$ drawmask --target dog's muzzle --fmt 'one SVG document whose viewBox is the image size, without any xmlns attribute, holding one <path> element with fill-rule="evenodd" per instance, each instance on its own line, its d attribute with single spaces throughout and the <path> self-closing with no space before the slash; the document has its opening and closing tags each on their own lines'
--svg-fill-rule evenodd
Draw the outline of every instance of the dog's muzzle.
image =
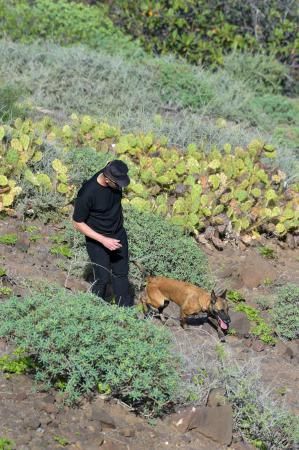
<svg viewBox="0 0 299 450">
<path fill-rule="evenodd" d="M 217 318 L 216 316 L 219 325 L 222 330 L 228 330 L 229 326 L 229 324 L 231 321 L 229 317 L 230 316 L 225 315 L 225 317 L 220 317 L 220 314 L 217 314 Z"/>
</svg>

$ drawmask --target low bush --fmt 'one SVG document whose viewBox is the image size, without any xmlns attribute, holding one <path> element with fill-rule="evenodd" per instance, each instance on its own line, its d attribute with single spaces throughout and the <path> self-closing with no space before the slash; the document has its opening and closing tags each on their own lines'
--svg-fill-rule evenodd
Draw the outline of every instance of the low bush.
<svg viewBox="0 0 299 450">
<path fill-rule="evenodd" d="M 17 235 L 14 233 L 9 233 L 1 235 L 0 236 L 0 244 L 9 245 L 15 245 L 18 239 Z"/>
<path fill-rule="evenodd" d="M 64 155 L 65 163 L 71 167 L 70 176 L 70 182 L 74 184 L 78 187 L 80 187 L 84 181 L 88 180 L 88 179 L 106 165 L 108 161 L 112 160 L 114 158 L 111 153 L 103 152 L 98 152 L 93 148 L 79 148 L 77 149 L 73 149 Z"/>
<path fill-rule="evenodd" d="M 130 206 L 125 206 L 124 211 L 125 219 L 124 224 L 128 234 L 130 258 L 130 278 L 137 292 L 143 287 L 145 276 L 150 273 L 156 275 L 166 276 L 177 279 L 188 281 L 199 285 L 208 289 L 212 287 L 212 276 L 209 270 L 207 258 L 201 250 L 193 238 L 184 234 L 180 228 L 170 223 L 167 219 L 149 212 L 142 212 Z M 85 250 L 85 241 L 83 235 L 74 230 L 70 221 L 65 224 L 65 228 L 64 232 L 65 240 L 72 249 L 73 259 L 67 266 L 71 266 L 71 271 L 77 275 L 82 275 L 82 270 L 89 259 Z"/>
<path fill-rule="evenodd" d="M 77 43 L 85 44 L 93 48 L 99 48 L 104 49 L 112 53 L 118 53 L 121 51 L 128 54 L 143 53 L 137 42 L 132 42 L 132 38 L 126 35 L 119 29 L 115 27 L 106 12 L 106 8 L 102 5 L 97 7 L 93 6 L 89 7 L 80 2 L 61 0 L 54 1 L 48 0 L 34 0 L 33 2 L 24 0 L 0 0 L 0 37 L 7 36 L 14 40 L 19 40 L 26 43 L 31 42 L 37 39 L 47 39 L 66 45 Z"/>
<path fill-rule="evenodd" d="M 217 65 L 223 63 L 224 55 L 233 50 L 245 50 L 272 52 L 283 61 L 294 61 L 296 44 L 297 18 L 296 6 L 292 0 L 271 0 L 264 2 L 254 0 L 250 2 L 244 2 L 240 0 L 228 0 L 224 4 L 223 0 L 202 0 L 174 1 L 162 0 L 158 2 L 147 0 L 140 2 L 134 2 L 130 0 L 116 0 L 112 2 L 107 0 L 110 15 L 116 24 L 129 33 L 140 40 L 146 49 L 160 54 L 171 53 L 182 56 L 191 62 L 196 64 L 201 63 Z M 98 5 L 103 3 L 97 0 Z"/>
<path fill-rule="evenodd" d="M 193 67 L 183 61 L 178 61 L 173 58 L 163 58 L 154 60 L 151 66 L 154 73 L 155 87 L 161 94 L 161 98 L 165 104 L 173 105 L 179 108 L 186 108 L 190 107 L 194 109 L 200 109 L 209 103 L 214 96 L 212 84 L 204 71 Z"/>
<path fill-rule="evenodd" d="M 234 363 L 226 365 L 227 359 L 224 363 L 222 378 L 226 388 L 227 396 L 233 407 L 234 425 L 234 429 L 240 433 L 256 447 L 265 450 L 274 450 L 291 449 L 298 442 L 299 434 L 299 422 L 297 417 L 289 412 L 269 396 L 270 390 L 262 384 L 258 373 L 256 365 L 245 364 L 242 368 Z"/>
<path fill-rule="evenodd" d="M 272 309 L 272 324 L 278 336 L 285 339 L 295 339 L 299 337 L 299 286 L 294 284 L 289 283 L 282 287 L 278 289 L 276 299 Z"/>
<path fill-rule="evenodd" d="M 10 121 L 17 117 L 24 117 L 25 113 L 25 107 L 18 104 L 22 94 L 22 90 L 14 84 L 2 83 L 0 81 L 0 120 L 5 122 L 6 121 Z"/>
<path fill-rule="evenodd" d="M 267 55 L 263 53 L 259 54 L 233 52 L 230 54 L 225 56 L 223 66 L 225 71 L 232 76 L 235 80 L 243 81 L 249 90 L 259 95 L 272 94 L 279 94 L 283 92 L 284 87 L 291 79 L 287 66 L 281 63 L 271 55 Z"/>
<path fill-rule="evenodd" d="M 297 100 L 297 102 L 286 97 L 278 95 L 263 95 L 265 96 L 255 97 L 251 100 L 249 111 L 251 108 L 252 114 L 252 118 L 251 120 L 254 125 L 257 125 L 262 115 L 264 116 L 261 121 L 263 123 L 267 126 L 273 125 L 277 124 L 278 125 L 284 124 L 285 126 L 290 125 L 294 125 L 298 124 L 299 120 L 299 105 Z"/>
<path fill-rule="evenodd" d="M 248 305 L 239 303 L 234 307 L 235 311 L 239 311 L 243 312 L 247 315 L 247 319 L 255 323 L 254 327 L 251 328 L 251 333 L 259 338 L 263 342 L 270 345 L 274 345 L 276 341 L 273 336 L 273 331 L 270 325 L 268 325 L 262 317 L 260 311 Z"/>
<path fill-rule="evenodd" d="M 196 347 L 190 345 L 190 337 L 183 335 L 176 342 L 177 354 L 182 357 L 184 370 L 183 376 L 186 381 L 187 389 L 190 394 L 188 400 L 191 404 L 200 405 L 205 405 L 210 391 L 214 388 L 224 388 L 226 400 L 232 405 L 233 413 L 233 430 L 246 441 L 263 450 L 279 450 L 296 448 L 299 436 L 299 422 L 297 417 L 286 409 L 286 405 L 282 405 L 281 399 L 278 401 L 273 399 L 273 385 L 266 385 L 261 378 L 261 366 L 257 360 L 246 360 L 238 361 L 235 354 L 228 347 L 224 347 L 216 340 L 209 339 L 197 343 Z"/>
<path fill-rule="evenodd" d="M 15 443 L 11 440 L 7 438 L 3 437 L 0 437 L 0 450 L 13 450 L 14 447 L 15 449 Z"/>
<path fill-rule="evenodd" d="M 181 229 L 172 224 L 166 219 L 152 213 L 142 212 L 131 207 L 125 209 L 125 224 L 128 234 L 130 254 L 131 260 L 137 261 L 143 266 L 147 273 L 165 276 L 190 282 L 206 288 L 211 288 L 211 275 L 209 272 L 207 259 L 197 244 L 194 239 L 185 235 Z M 129 270 L 135 286 L 140 287 L 143 282 L 145 274 L 132 262 Z"/>
<path fill-rule="evenodd" d="M 44 291 L 23 299 L 13 298 L 0 305 L 0 336 L 12 340 L 32 358 L 36 366 L 36 380 L 43 383 L 45 387 L 58 385 L 63 389 L 66 401 L 72 403 L 78 401 L 82 395 L 90 394 L 97 388 L 102 391 L 103 387 L 113 395 L 135 408 L 138 412 L 148 415 L 158 415 L 170 409 L 179 398 L 180 374 L 181 370 L 178 358 L 171 353 L 171 335 L 164 327 L 155 326 L 152 322 L 138 319 L 136 310 L 123 308 L 107 304 L 91 294 L 82 293 L 72 294 L 63 289 L 48 286 Z"/>
</svg>

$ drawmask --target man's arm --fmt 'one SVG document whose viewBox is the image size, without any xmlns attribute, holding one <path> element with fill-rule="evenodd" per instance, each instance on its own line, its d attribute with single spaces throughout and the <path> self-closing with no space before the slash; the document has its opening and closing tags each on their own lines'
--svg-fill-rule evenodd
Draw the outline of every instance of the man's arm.
<svg viewBox="0 0 299 450">
<path fill-rule="evenodd" d="M 73 221 L 74 228 L 76 229 L 86 236 L 100 243 L 105 247 L 111 251 L 119 249 L 122 245 L 118 239 L 110 238 L 99 233 L 98 233 L 91 228 L 84 222 L 79 222 Z"/>
</svg>

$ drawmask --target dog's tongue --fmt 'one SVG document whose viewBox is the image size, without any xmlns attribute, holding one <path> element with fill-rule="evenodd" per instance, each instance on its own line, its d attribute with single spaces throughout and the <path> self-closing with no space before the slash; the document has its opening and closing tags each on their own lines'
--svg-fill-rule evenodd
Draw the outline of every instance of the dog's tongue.
<svg viewBox="0 0 299 450">
<path fill-rule="evenodd" d="M 228 326 L 220 317 L 218 317 L 218 321 L 221 328 L 225 330 L 229 327 Z"/>
</svg>

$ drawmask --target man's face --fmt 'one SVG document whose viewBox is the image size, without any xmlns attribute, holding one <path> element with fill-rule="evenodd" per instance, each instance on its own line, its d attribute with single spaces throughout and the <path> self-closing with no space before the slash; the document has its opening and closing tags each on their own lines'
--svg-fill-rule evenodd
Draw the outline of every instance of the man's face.
<svg viewBox="0 0 299 450">
<path fill-rule="evenodd" d="M 118 190 L 120 190 L 120 188 L 117 183 L 112 180 L 105 175 L 104 175 L 106 183 L 107 183 L 107 185 L 113 189 Z"/>
</svg>

